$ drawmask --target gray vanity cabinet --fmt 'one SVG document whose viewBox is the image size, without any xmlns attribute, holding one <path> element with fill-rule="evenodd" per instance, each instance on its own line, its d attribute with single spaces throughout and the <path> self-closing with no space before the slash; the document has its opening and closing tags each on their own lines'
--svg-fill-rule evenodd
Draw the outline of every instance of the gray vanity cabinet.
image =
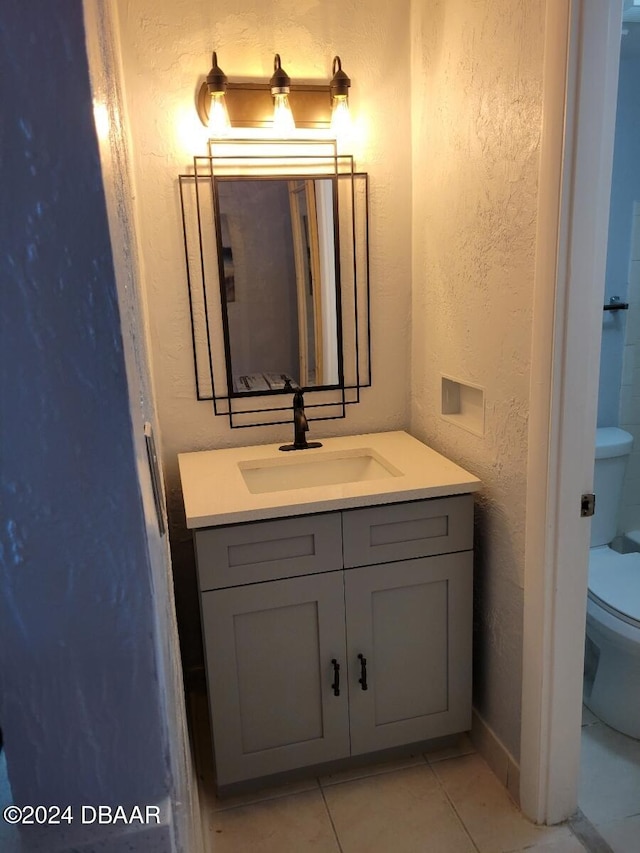
<svg viewBox="0 0 640 853">
<path fill-rule="evenodd" d="M 196 548 L 218 784 L 222 785 L 467 730 L 470 726 L 471 702 L 472 542 L 473 500 L 471 495 L 458 496 L 198 530 Z"/>
</svg>

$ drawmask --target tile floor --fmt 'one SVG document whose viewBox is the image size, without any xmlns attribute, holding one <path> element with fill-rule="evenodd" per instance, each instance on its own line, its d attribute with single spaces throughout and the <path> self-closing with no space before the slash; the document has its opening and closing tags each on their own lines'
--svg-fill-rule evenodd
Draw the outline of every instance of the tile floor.
<svg viewBox="0 0 640 853">
<path fill-rule="evenodd" d="M 202 815 L 209 853 L 391 853 L 517 853 L 584 853 L 585 848 L 568 826 L 538 828 L 524 817 L 465 735 L 455 747 L 427 754 L 417 754 L 403 760 L 320 777 L 248 794 L 219 800 L 215 794 L 205 700 L 198 702 L 196 744 L 198 772 L 201 782 Z"/>
<path fill-rule="evenodd" d="M 525 819 L 467 738 L 463 736 L 453 748 L 411 756 L 403 760 L 315 778 L 259 792 L 219 800 L 215 795 L 206 695 L 191 694 L 191 717 L 208 853 L 394 853 L 556 853 L 582 853 L 588 849 L 611 853 L 640 853 L 640 743 L 607 727 L 585 708 L 583 716 L 580 809 L 603 840 L 582 844 L 568 826 L 538 828 Z M 0 850 L 4 853 L 19 849 L 17 838 L 7 825 L 0 827 Z M 0 801 L 7 805 L 11 795 L 5 779 L 4 755 L 0 752 Z"/>
<path fill-rule="evenodd" d="M 638 853 L 640 849 L 640 741 L 625 736 L 607 726 L 585 708 L 583 714 L 580 793 L 578 806 L 615 853 Z"/>
</svg>

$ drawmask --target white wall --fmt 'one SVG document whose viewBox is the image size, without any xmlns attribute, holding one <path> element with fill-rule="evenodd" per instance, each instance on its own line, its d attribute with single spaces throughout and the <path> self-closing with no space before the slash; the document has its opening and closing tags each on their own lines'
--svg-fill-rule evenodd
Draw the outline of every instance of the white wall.
<svg viewBox="0 0 640 853">
<path fill-rule="evenodd" d="M 541 102 L 544 0 L 521 4 L 506 0 L 480 0 L 472 4 L 461 0 L 414 0 L 412 21 L 413 125 L 413 317 L 411 432 L 479 476 L 485 484 L 477 502 L 475 585 L 474 703 L 479 713 L 517 762 L 519 754 L 527 438 L 531 328 Z M 440 373 L 485 387 L 485 434 L 479 437 L 440 417 Z"/>
<path fill-rule="evenodd" d="M 632 32 L 622 38 L 610 211 L 605 300 L 616 294 L 631 305 L 628 312 L 605 312 L 603 319 L 598 426 L 620 426 L 634 435 L 634 445 L 627 469 L 619 519 L 620 532 L 640 530 L 640 170 L 638 166 L 638 152 L 640 148 L 640 101 L 638 97 L 638 80 L 640 73 L 640 58 L 627 42 L 628 36 L 638 37 L 639 24 L 624 24 Z"/>
<path fill-rule="evenodd" d="M 211 65 L 211 50 L 217 49 L 219 63 L 230 79 L 254 75 L 267 80 L 273 71 L 273 53 L 280 52 L 283 66 L 292 78 L 329 80 L 333 55 L 339 54 L 352 81 L 350 102 L 360 138 L 355 151 L 357 167 L 371 175 L 370 246 L 374 386 L 362 394 L 362 403 L 348 408 L 346 420 L 312 424 L 312 437 L 408 427 L 411 287 L 411 152 L 409 76 L 409 0 L 367 0 L 366 9 L 356 0 L 304 0 L 297 4 L 277 0 L 118 0 L 124 80 L 128 107 L 144 286 L 146 290 L 151 358 L 167 483 L 181 633 L 186 664 L 201 654 L 189 533 L 183 527 L 176 457 L 182 451 L 284 440 L 290 436 L 281 427 L 230 430 L 227 419 L 214 417 L 210 403 L 196 402 L 177 176 L 188 171 L 193 154 L 205 153 L 202 130 L 194 108 L 195 93 Z"/>
<path fill-rule="evenodd" d="M 120 29 L 136 182 L 141 248 L 144 260 L 153 365 L 165 456 L 171 480 L 175 487 L 176 451 L 281 440 L 281 428 L 231 431 L 225 419 L 212 417 L 210 404 L 195 402 L 177 175 L 188 170 L 194 153 L 205 153 L 201 135 L 185 142 L 186 122 L 197 121 L 193 95 L 211 64 L 211 49 L 217 48 L 219 62 L 230 78 L 254 75 L 267 79 L 272 72 L 274 51 L 281 53 L 283 66 L 292 77 L 329 79 L 333 55 L 339 53 L 353 81 L 351 103 L 356 121 L 363 125 L 363 138 L 356 153 L 358 167 L 371 173 L 371 259 L 375 385 L 360 405 L 349 409 L 347 422 L 314 426 L 314 433 L 378 430 L 408 425 L 408 392 L 410 284 L 410 129 L 408 76 L 408 0 L 392 6 L 382 0 L 368 3 L 365 17 L 358 11 L 359 3 L 311 0 L 293 5 L 283 0 L 231 0 L 180 2 L 173 0 L 118 0 Z M 382 76 L 384 67 L 392 68 L 388 79 Z"/>
<path fill-rule="evenodd" d="M 609 222 L 605 287 L 605 303 L 613 296 L 619 296 L 624 301 L 630 299 L 629 263 L 630 259 L 634 202 L 640 199 L 640 170 L 638 166 L 638 151 L 640 147 L 640 101 L 638 97 L 638 81 L 640 74 L 640 57 L 634 53 L 627 40 L 635 30 L 636 39 L 640 24 L 625 24 L 632 33 L 622 37 L 616 117 L 616 127 Z M 598 411 L 598 426 L 619 426 L 627 416 L 622 410 L 621 385 L 627 385 L 633 354 L 626 346 L 637 339 L 638 318 L 629 312 L 603 312 Z"/>
<path fill-rule="evenodd" d="M 640 200 L 634 203 L 629 272 L 629 285 L 628 289 L 629 309 L 626 328 L 624 365 L 620 398 L 620 426 L 634 436 L 634 444 L 626 472 L 619 523 L 622 532 L 636 531 L 640 530 Z"/>
</svg>

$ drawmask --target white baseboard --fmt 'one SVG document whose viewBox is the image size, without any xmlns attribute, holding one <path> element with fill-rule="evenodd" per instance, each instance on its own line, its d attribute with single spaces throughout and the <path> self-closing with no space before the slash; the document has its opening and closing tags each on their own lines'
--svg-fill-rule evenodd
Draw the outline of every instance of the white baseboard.
<svg viewBox="0 0 640 853">
<path fill-rule="evenodd" d="M 519 805 L 520 797 L 519 793 L 520 785 L 520 769 L 518 764 L 493 731 L 483 719 L 474 707 L 472 713 L 472 720 L 471 739 L 476 750 L 480 753 L 496 776 L 506 789 L 514 801 Z"/>
</svg>

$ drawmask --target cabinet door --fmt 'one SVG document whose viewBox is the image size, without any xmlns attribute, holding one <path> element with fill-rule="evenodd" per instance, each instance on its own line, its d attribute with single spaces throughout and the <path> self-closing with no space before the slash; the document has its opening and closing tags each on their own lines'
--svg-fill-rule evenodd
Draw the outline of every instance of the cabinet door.
<svg viewBox="0 0 640 853">
<path fill-rule="evenodd" d="M 218 783 L 223 785 L 349 755 L 349 745 L 343 583 L 342 571 L 202 593 L 202 604 L 209 693 Z M 335 671 L 333 659 L 341 666 L 339 696 L 334 693 Z"/>
<path fill-rule="evenodd" d="M 352 753 L 357 754 L 468 730 L 471 720 L 472 552 L 458 553 L 353 569 L 345 572 L 345 596 L 346 604 Z M 359 655 L 366 661 L 367 691 L 361 683 L 364 662 Z"/>
</svg>

